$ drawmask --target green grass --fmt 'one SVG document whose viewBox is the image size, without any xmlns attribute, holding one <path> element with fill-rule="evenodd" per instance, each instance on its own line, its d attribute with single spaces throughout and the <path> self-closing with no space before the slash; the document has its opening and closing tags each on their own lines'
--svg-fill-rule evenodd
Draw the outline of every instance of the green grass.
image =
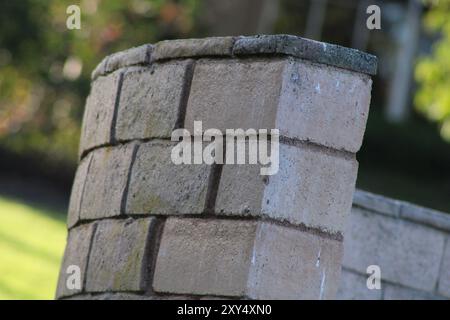
<svg viewBox="0 0 450 320">
<path fill-rule="evenodd" d="M 0 197 L 0 300 L 9 299 L 54 299 L 55 290 L 60 264 L 66 240 L 66 229 L 63 215 L 44 209 L 22 203 L 10 198 Z"/>
</svg>

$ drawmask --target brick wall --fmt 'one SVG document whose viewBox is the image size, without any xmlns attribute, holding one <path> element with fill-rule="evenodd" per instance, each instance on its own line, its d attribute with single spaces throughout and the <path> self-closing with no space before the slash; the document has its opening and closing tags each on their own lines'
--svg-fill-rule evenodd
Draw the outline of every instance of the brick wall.
<svg viewBox="0 0 450 320">
<path fill-rule="evenodd" d="M 106 57 L 93 72 L 91 92 L 86 103 L 80 146 L 80 162 L 73 186 L 68 219 L 69 234 L 57 291 L 57 298 L 142 299 L 210 298 L 291 299 L 333 299 L 339 286 L 345 225 L 350 210 L 357 172 L 355 154 L 361 146 L 370 103 L 371 75 L 376 71 L 376 58 L 358 51 L 291 36 L 256 36 L 164 41 L 154 45 L 145 45 Z M 272 176 L 260 176 L 259 165 L 174 165 L 169 156 L 175 143 L 170 140 L 173 129 L 184 127 L 192 131 L 193 121 L 202 120 L 204 128 L 231 129 L 280 129 L 279 172 Z M 82 287 L 74 290 L 66 288 L 67 268 L 70 264 L 81 267 Z"/>
<path fill-rule="evenodd" d="M 342 278 L 338 295 L 339 299 L 450 299 L 450 215 L 404 202 L 391 199 L 361 191 L 357 191 L 354 197 L 353 208 L 344 244 L 344 254 Z M 381 290 L 369 290 L 366 285 L 367 278 L 366 269 L 368 265 L 378 265 L 381 270 Z"/>
</svg>

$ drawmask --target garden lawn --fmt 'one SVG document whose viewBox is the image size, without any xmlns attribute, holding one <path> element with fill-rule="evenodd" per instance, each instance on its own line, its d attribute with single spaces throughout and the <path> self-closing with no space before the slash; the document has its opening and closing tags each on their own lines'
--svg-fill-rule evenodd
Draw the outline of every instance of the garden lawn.
<svg viewBox="0 0 450 320">
<path fill-rule="evenodd" d="M 0 300 L 9 299 L 53 299 L 54 295 L 61 261 L 66 239 L 66 231 L 64 215 L 23 203 L 14 199 L 0 196 Z"/>
</svg>

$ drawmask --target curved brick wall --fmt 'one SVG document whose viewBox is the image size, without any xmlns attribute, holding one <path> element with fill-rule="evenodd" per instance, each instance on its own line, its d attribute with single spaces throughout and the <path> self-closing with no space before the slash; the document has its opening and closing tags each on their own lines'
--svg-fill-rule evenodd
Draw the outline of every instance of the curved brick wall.
<svg viewBox="0 0 450 320">
<path fill-rule="evenodd" d="M 343 268 L 340 287 L 337 297 L 341 299 L 450 299 L 450 215 L 408 203 L 357 190 L 354 195 L 353 208 L 350 216 L 348 230 L 344 244 L 344 251 Z M 378 265 L 381 270 L 381 290 L 369 290 L 366 285 L 367 278 L 366 269 L 370 265 Z"/>
<path fill-rule="evenodd" d="M 106 57 L 93 72 L 91 92 L 86 103 L 80 146 L 80 161 L 73 187 L 68 216 L 69 236 L 59 279 L 57 298 L 131 298 L 156 299 L 217 297 L 224 298 L 248 298 L 327 299 L 335 296 L 339 284 L 345 224 L 350 211 L 357 170 L 355 155 L 361 145 L 370 103 L 371 75 L 376 71 L 376 58 L 358 51 L 291 36 L 251 36 L 167 41 L 135 48 Z M 259 165 L 173 165 L 170 154 L 175 142 L 170 141 L 172 130 L 184 127 L 192 132 L 193 120 L 202 120 L 204 128 L 233 129 L 280 129 L 280 172 L 270 177 L 259 176 Z M 66 285 L 69 265 L 80 266 L 82 279 L 81 289 L 69 289 Z"/>
</svg>

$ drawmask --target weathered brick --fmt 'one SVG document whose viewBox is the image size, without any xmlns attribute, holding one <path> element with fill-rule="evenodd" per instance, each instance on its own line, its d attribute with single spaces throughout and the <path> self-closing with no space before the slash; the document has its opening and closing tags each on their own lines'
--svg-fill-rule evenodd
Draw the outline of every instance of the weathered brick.
<svg viewBox="0 0 450 320">
<path fill-rule="evenodd" d="M 384 300 L 439 300 L 444 298 L 437 296 L 432 293 L 424 291 L 416 290 L 411 288 L 398 286 L 397 285 L 385 284 L 384 287 Z"/>
<path fill-rule="evenodd" d="M 106 57 L 102 59 L 102 60 L 91 73 L 91 79 L 94 80 L 98 77 L 106 74 L 106 66 L 108 57 Z"/>
<path fill-rule="evenodd" d="M 155 141 L 140 145 L 136 157 L 134 164 L 131 170 L 129 189 L 126 204 L 126 214 L 141 214 L 145 213 L 158 214 L 201 214 L 205 209 L 209 175 L 211 174 L 211 166 L 205 164 L 193 165 L 176 165 L 172 163 L 171 156 L 172 149 L 175 144 L 170 142 Z"/>
<path fill-rule="evenodd" d="M 267 129 L 278 128 L 281 135 L 323 145 L 328 147 L 355 152 L 360 148 L 367 119 L 370 100 L 371 81 L 368 76 L 291 58 L 282 58 L 269 60 L 201 60 L 196 64 L 186 114 L 185 125 L 192 133 L 194 120 L 202 120 L 204 128 L 216 128 L 221 130 L 242 128 Z"/>
<path fill-rule="evenodd" d="M 209 296 L 204 296 L 200 297 L 200 300 L 231 300 L 233 299 L 229 297 L 225 297 Z"/>
<path fill-rule="evenodd" d="M 81 220 L 87 220 L 117 216 L 121 214 L 122 199 L 127 183 L 128 174 L 135 144 L 129 144 L 123 146 L 109 147 L 98 149 L 93 152 L 92 160 L 85 184 L 81 205 L 80 216 Z"/>
<path fill-rule="evenodd" d="M 104 294 L 96 294 L 91 296 L 89 300 L 154 300 L 154 298 L 153 297 L 135 294 L 127 293 L 106 293 Z"/>
<path fill-rule="evenodd" d="M 89 300 L 93 299 L 91 295 L 89 294 L 78 294 L 74 296 L 71 296 L 67 297 L 61 299 L 63 300 Z"/>
<path fill-rule="evenodd" d="M 141 294 L 131 293 L 95 293 L 93 294 L 87 294 L 77 295 L 65 298 L 63 300 L 195 300 L 192 296 L 173 295 L 155 295 L 151 296 Z"/>
<path fill-rule="evenodd" d="M 446 244 L 442 260 L 438 288 L 438 293 L 450 298 L 450 236 L 448 236 L 446 242 Z"/>
<path fill-rule="evenodd" d="M 334 299 L 338 288 L 340 276 L 343 246 L 341 242 L 329 239 L 313 234 L 294 229 L 267 223 L 260 223 L 255 242 L 255 247 L 248 284 L 248 297 L 255 299 Z"/>
<path fill-rule="evenodd" d="M 72 188 L 71 194 L 68 211 L 68 215 L 67 222 L 68 228 L 72 228 L 79 220 L 80 209 L 81 205 L 82 194 L 84 189 L 85 182 L 87 178 L 88 170 L 92 157 L 92 153 L 89 153 L 80 163 L 77 169 Z"/>
<path fill-rule="evenodd" d="M 256 232 L 257 223 L 249 221 L 237 221 L 190 219 L 181 219 L 171 218 L 166 221 L 161 242 L 154 275 L 153 287 L 155 291 L 162 292 L 189 294 L 236 296 L 241 296 L 245 294 L 248 275 Z"/>
<path fill-rule="evenodd" d="M 365 274 L 368 265 L 380 265 L 382 279 L 420 290 L 430 291 L 435 287 L 438 277 L 439 267 L 443 251 L 445 238 L 444 234 L 433 229 L 399 219 L 391 218 L 358 208 L 353 208 L 350 220 L 350 227 L 345 238 L 345 250 L 343 266 Z"/>
<path fill-rule="evenodd" d="M 158 60 L 190 57 L 209 56 L 231 56 L 234 41 L 234 37 L 209 37 L 211 38 L 193 39 L 186 39 L 162 41 L 156 44 L 155 49 L 152 55 L 152 60 L 156 61 Z"/>
<path fill-rule="evenodd" d="M 96 294 L 91 297 L 92 300 L 194 300 L 196 299 L 190 296 L 174 295 L 143 295 L 128 293 L 107 293 L 103 294 Z"/>
<path fill-rule="evenodd" d="M 368 276 L 365 276 L 343 269 L 341 275 L 341 279 L 339 288 L 337 296 L 337 299 L 344 300 L 380 300 L 382 297 L 382 289 L 369 289 L 367 286 L 367 282 Z M 384 285 L 382 282 L 382 288 Z"/>
<path fill-rule="evenodd" d="M 105 71 L 109 73 L 123 67 L 136 65 L 149 64 L 152 50 L 154 46 L 148 44 L 140 46 L 121 51 L 108 56 Z"/>
<path fill-rule="evenodd" d="M 146 253 L 149 252 L 148 245 L 149 234 L 152 232 L 154 224 L 154 218 L 148 218 L 134 220 L 130 219 L 126 220 L 104 220 L 98 223 L 98 227 L 93 242 L 87 272 L 87 278 L 86 291 L 91 292 L 118 291 L 142 291 L 146 288 L 147 274 L 146 267 L 148 263 Z"/>
<path fill-rule="evenodd" d="M 212 60 L 207 59 L 196 62 L 186 114 L 185 127 L 193 134 L 194 120 L 202 120 L 204 129 L 213 128 L 221 129 L 223 133 L 227 129 L 240 128 L 244 129 L 253 128 L 274 128 L 276 113 L 276 109 L 280 93 L 285 60 Z"/>
<path fill-rule="evenodd" d="M 431 209 L 422 207 L 417 205 L 405 202 L 401 202 L 400 217 L 407 220 L 421 224 L 431 226 L 431 227 L 443 230 L 445 232 L 450 233 L 450 219 L 448 218 L 448 214 Z"/>
<path fill-rule="evenodd" d="M 84 114 L 82 125 L 82 130 L 80 143 L 79 154 L 82 155 L 85 151 L 94 147 L 107 144 L 111 142 L 111 130 L 113 123 L 115 104 L 119 88 L 119 83 L 122 76 L 122 71 L 118 71 L 104 77 L 99 77 L 92 83 L 91 92 L 87 99 Z"/>
<path fill-rule="evenodd" d="M 265 187 L 265 182 L 270 181 L 270 177 L 260 175 L 260 165 L 227 165 L 223 166 L 215 206 L 215 212 L 222 215 L 229 215 L 256 216 L 261 214 L 263 204 L 262 204 Z"/>
<path fill-rule="evenodd" d="M 132 68 L 124 74 L 124 78 L 122 88 L 119 105 L 116 129 L 116 139 L 123 140 L 149 138 L 157 137 L 170 138 L 182 110 L 185 97 L 185 89 L 192 66 L 192 61 L 186 60 L 153 65 L 147 68 Z"/>
<path fill-rule="evenodd" d="M 155 269 L 153 287 L 155 291 L 182 294 L 211 295 L 238 297 L 245 296 L 256 299 L 325 299 L 334 297 L 339 282 L 340 264 L 342 252 L 342 243 L 298 230 L 257 221 L 187 219 L 169 218 L 165 226 Z"/>
<path fill-rule="evenodd" d="M 88 225 L 83 225 L 75 228 L 70 231 L 68 236 L 67 243 L 59 275 L 56 297 L 59 298 L 76 294 L 85 289 L 83 288 L 85 277 L 89 252 L 90 248 L 91 240 L 95 230 L 95 224 L 90 224 Z M 79 289 L 69 289 L 67 286 L 68 277 L 73 273 L 67 273 L 67 268 L 70 266 L 77 266 L 80 268 L 81 276 L 81 284 L 83 286 Z"/>
<path fill-rule="evenodd" d="M 153 50 L 153 45 L 149 44 L 131 48 L 126 50 L 111 54 L 103 59 L 96 67 L 93 71 L 91 75 L 91 79 L 94 80 L 98 78 L 99 76 L 103 76 L 116 70 L 124 67 L 138 65 L 144 65 L 150 63 L 150 57 Z"/>
<path fill-rule="evenodd" d="M 278 109 L 276 127 L 280 129 L 280 134 L 291 137 L 313 142 L 337 149 L 357 152 L 361 146 L 368 116 L 370 101 L 372 80 L 367 76 L 326 66 L 320 66 L 299 61 L 290 61 L 286 65 Z"/>
<path fill-rule="evenodd" d="M 294 224 L 301 224 L 326 230 L 335 233 L 343 233 L 347 217 L 351 211 L 352 198 L 357 172 L 357 162 L 351 157 L 338 155 L 320 148 L 306 145 L 296 146 L 281 144 L 279 148 L 279 170 L 277 174 L 270 176 L 261 176 L 259 170 L 259 165 L 227 165 L 223 167 L 216 203 L 215 211 L 220 214 L 231 215 L 248 215 L 257 216 L 262 214 L 280 220 L 286 220 Z"/>
<path fill-rule="evenodd" d="M 392 199 L 379 195 L 374 194 L 360 190 L 356 190 L 354 194 L 353 200 L 353 204 L 357 206 L 390 216 L 397 217 L 400 215 L 400 211 L 402 204 L 400 201 Z"/>
</svg>

